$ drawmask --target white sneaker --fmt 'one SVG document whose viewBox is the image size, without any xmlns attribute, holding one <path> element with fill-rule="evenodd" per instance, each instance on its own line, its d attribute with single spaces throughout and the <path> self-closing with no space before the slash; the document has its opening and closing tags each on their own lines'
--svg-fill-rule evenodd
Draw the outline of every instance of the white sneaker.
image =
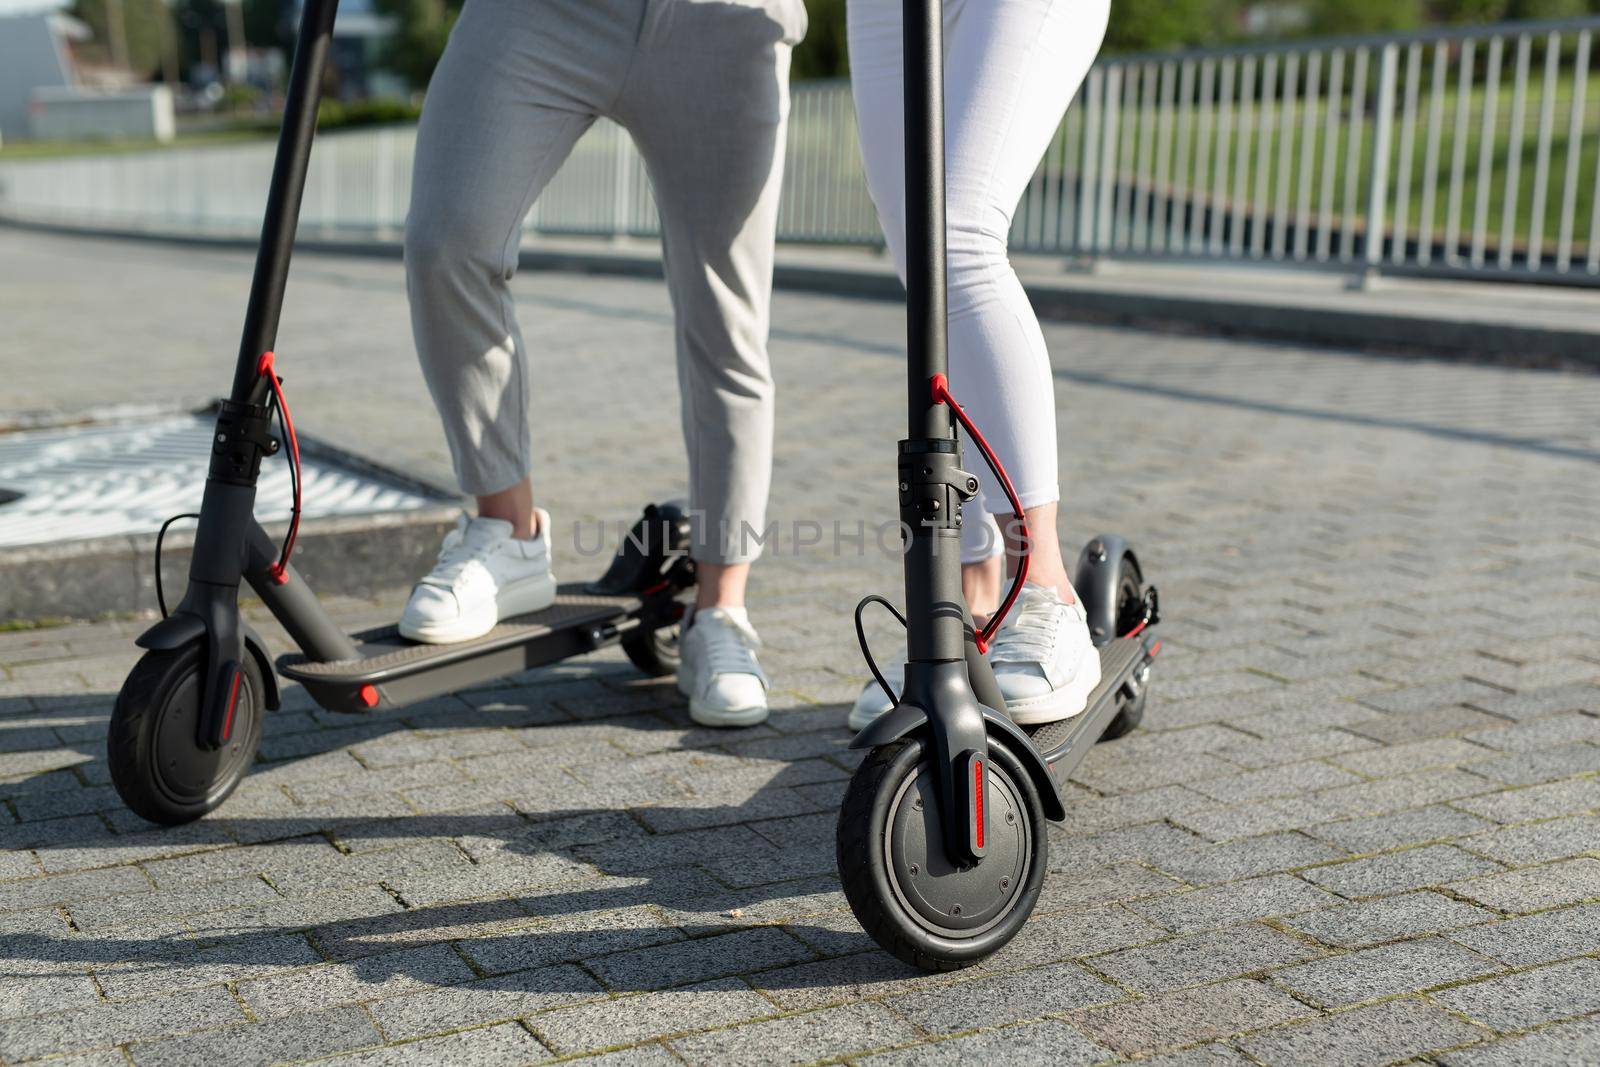
<svg viewBox="0 0 1600 1067">
<path fill-rule="evenodd" d="M 1090 635 L 1081 601 L 1066 605 L 1052 588 L 1027 583 L 987 653 L 1012 720 L 1020 724 L 1048 723 L 1080 714 L 1101 677 L 1100 659 Z"/>
<path fill-rule="evenodd" d="M 874 677 L 869 680 L 856 700 L 847 718 L 847 727 L 854 732 L 859 732 L 895 706 Z M 908 651 L 903 643 L 894 653 L 888 662 L 880 665 L 885 681 L 898 694 L 904 691 Z"/>
<path fill-rule="evenodd" d="M 542 509 L 536 509 L 539 534 L 528 540 L 512 538 L 513 524 L 502 520 L 462 516 L 444 540 L 434 569 L 414 587 L 399 623 L 400 635 L 418 642 L 444 644 L 469 640 L 487 634 L 501 619 L 543 610 L 556 600 L 557 582 L 551 571 L 549 545 L 550 516 Z"/>
<path fill-rule="evenodd" d="M 681 662 L 677 675 L 679 690 L 689 698 L 690 717 L 698 724 L 715 727 L 738 727 L 759 724 L 768 717 L 767 689 L 768 680 L 755 656 L 761 642 L 744 609 L 716 607 L 693 612 L 680 639 Z"/>
</svg>

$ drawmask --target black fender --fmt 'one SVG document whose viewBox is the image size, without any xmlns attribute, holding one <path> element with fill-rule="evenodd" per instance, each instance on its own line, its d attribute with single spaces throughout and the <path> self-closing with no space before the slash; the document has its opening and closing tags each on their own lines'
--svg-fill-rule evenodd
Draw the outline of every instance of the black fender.
<svg viewBox="0 0 1600 1067">
<path fill-rule="evenodd" d="M 1117 636 L 1118 589 L 1125 565 L 1131 565 L 1142 580 L 1142 572 L 1136 556 L 1124 538 L 1115 534 L 1102 534 L 1090 540 L 1079 555 L 1073 575 L 1073 586 L 1083 604 L 1094 644 L 1099 647 Z"/>
<path fill-rule="evenodd" d="M 139 635 L 135 641 L 136 646 L 149 650 L 174 650 L 191 642 L 204 640 L 206 633 L 205 623 L 199 616 L 181 611 L 176 611 Z M 275 711 L 281 707 L 281 694 L 276 674 L 265 641 L 253 627 L 241 618 L 240 622 L 246 647 L 255 659 L 265 686 L 264 702 L 267 709 Z"/>
<path fill-rule="evenodd" d="M 1066 810 L 1057 785 L 1047 763 L 1024 732 L 1006 716 L 984 706 L 982 710 L 986 727 L 991 736 L 998 736 L 1026 769 L 1039 795 L 1045 816 L 1052 821 L 1063 821 L 1066 816 Z M 898 741 L 919 729 L 926 729 L 926 712 L 914 704 L 900 704 L 875 720 L 855 736 L 848 748 L 855 749 L 870 749 Z"/>
<path fill-rule="evenodd" d="M 590 591 L 602 595 L 650 595 L 672 587 L 677 591 L 693 585 L 693 564 L 687 554 L 692 536 L 692 523 L 686 500 L 672 500 L 661 504 L 649 504 L 623 540 L 604 575 L 589 584 Z"/>
</svg>

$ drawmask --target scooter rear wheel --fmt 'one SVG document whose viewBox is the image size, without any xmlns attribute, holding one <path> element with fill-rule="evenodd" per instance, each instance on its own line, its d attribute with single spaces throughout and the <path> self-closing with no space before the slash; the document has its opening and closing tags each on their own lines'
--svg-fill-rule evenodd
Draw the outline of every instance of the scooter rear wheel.
<svg viewBox="0 0 1600 1067">
<path fill-rule="evenodd" d="M 1130 555 L 1124 555 L 1120 562 L 1117 591 L 1116 634 L 1127 633 L 1140 622 L 1145 610 L 1145 588 L 1140 568 Z M 1127 699 L 1100 737 L 1100 741 L 1116 740 L 1133 732 L 1142 723 L 1148 694 L 1149 668 L 1147 663 L 1136 676 L 1137 695 Z"/>
<path fill-rule="evenodd" d="M 1045 876 L 1047 856 L 1046 822 L 1039 796 L 1019 760 L 997 740 L 990 739 L 988 840 L 983 861 L 963 869 L 950 862 L 945 852 L 933 768 L 920 739 L 912 738 L 873 749 L 852 778 L 839 818 L 836 838 L 837 860 L 846 896 L 861 926 L 880 946 L 905 962 L 928 971 L 949 971 L 972 965 L 995 952 L 1015 936 L 1035 906 Z"/>
<path fill-rule="evenodd" d="M 215 750 L 203 748 L 197 740 L 203 681 L 201 649 L 192 643 L 181 649 L 147 651 L 123 684 L 112 715 L 108 738 L 108 762 L 113 785 L 130 810 L 152 822 L 171 826 L 191 822 L 217 808 L 232 793 L 252 765 L 260 739 L 264 709 L 264 684 L 254 656 L 246 655 L 230 742 Z"/>
<path fill-rule="evenodd" d="M 637 629 L 620 640 L 622 647 L 629 660 L 643 673 L 651 677 L 664 677 L 676 674 L 681 662 L 679 643 L 680 627 L 676 622 L 669 625 L 642 632 Z"/>
</svg>

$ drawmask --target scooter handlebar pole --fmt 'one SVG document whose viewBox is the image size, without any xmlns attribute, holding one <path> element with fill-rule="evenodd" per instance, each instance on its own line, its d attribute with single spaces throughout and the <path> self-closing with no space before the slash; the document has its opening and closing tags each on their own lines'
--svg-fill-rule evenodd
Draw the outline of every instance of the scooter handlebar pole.
<svg viewBox="0 0 1600 1067">
<path fill-rule="evenodd" d="M 257 368 L 261 354 L 274 348 L 321 94 L 321 83 L 339 0 L 305 0 L 296 46 L 243 331 L 231 399 L 239 403 L 264 403 L 267 385 Z"/>
<path fill-rule="evenodd" d="M 949 410 L 933 401 L 930 384 L 934 375 L 947 373 L 946 249 L 943 88 L 942 0 L 903 0 L 903 40 L 907 278 L 909 385 L 908 438 L 950 438 L 954 429 Z"/>
</svg>

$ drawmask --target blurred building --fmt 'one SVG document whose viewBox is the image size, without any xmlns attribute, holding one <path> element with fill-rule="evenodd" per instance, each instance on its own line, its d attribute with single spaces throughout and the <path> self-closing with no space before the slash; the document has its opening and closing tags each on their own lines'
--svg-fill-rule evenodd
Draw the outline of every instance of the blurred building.
<svg viewBox="0 0 1600 1067">
<path fill-rule="evenodd" d="M 51 12 L 0 18 L 0 140 L 24 139 L 31 134 L 30 112 L 35 89 L 63 89 L 77 84 L 71 48 L 73 41 L 87 41 L 92 34 L 85 24 L 64 14 Z"/>
<path fill-rule="evenodd" d="M 170 140 L 175 134 L 174 103 L 171 91 L 165 86 L 142 84 L 136 74 L 123 68 L 88 62 L 79 52 L 94 36 L 88 25 L 62 12 L 49 12 L 0 18 L 0 142 L 29 138 Z"/>
</svg>

